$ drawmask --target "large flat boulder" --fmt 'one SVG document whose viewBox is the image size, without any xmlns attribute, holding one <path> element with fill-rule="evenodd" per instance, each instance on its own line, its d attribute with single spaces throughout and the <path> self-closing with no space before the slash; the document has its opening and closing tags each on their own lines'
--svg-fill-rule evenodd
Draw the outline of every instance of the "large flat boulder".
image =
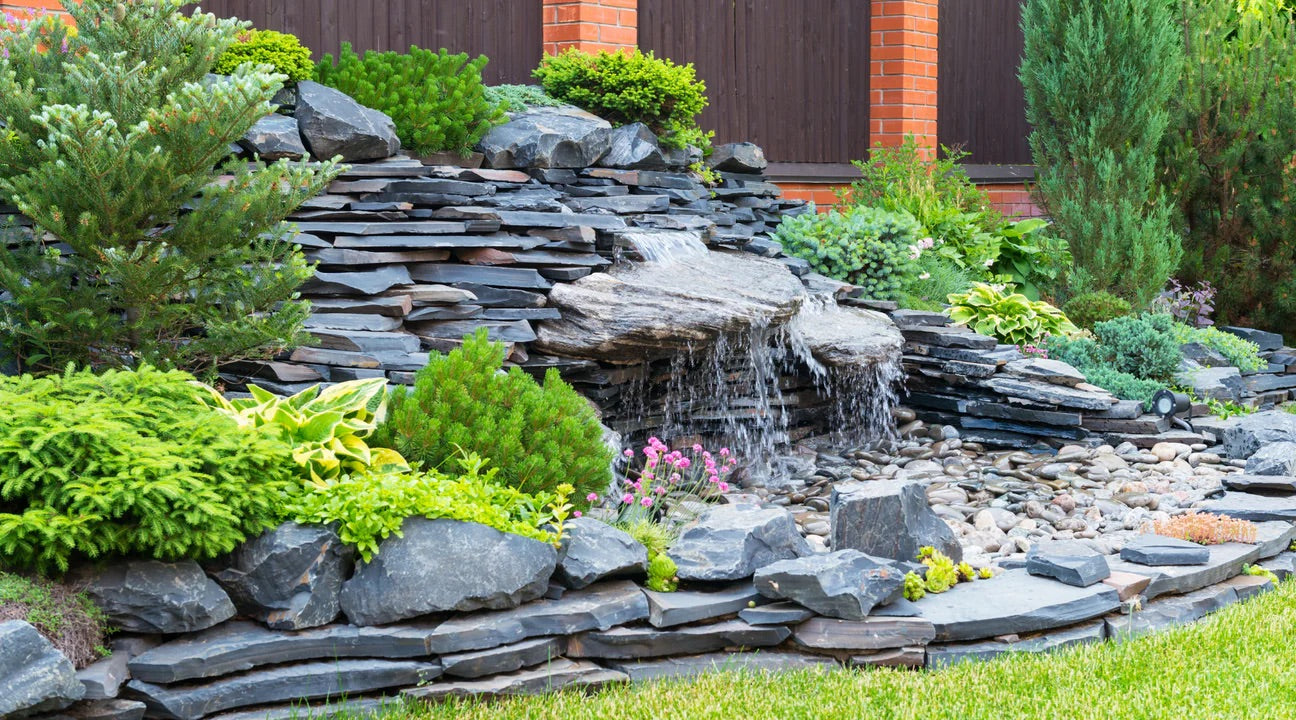
<svg viewBox="0 0 1296 720">
<path fill-rule="evenodd" d="M 791 600 L 826 617 L 853 620 L 864 620 L 875 606 L 893 602 L 902 595 L 904 582 L 902 571 L 888 561 L 872 557 L 858 551 L 846 549 L 777 562 L 756 570 L 754 585 L 766 597 Z"/>
<path fill-rule="evenodd" d="M 131 632 L 172 634 L 194 632 L 211 627 L 232 617 L 235 613 L 235 606 L 222 588 L 207 576 L 201 567 L 193 561 L 170 563 L 148 560 L 118 562 L 99 569 L 85 569 L 75 574 L 76 581 L 84 583 L 87 595 L 105 612 L 114 627 Z"/>
<path fill-rule="evenodd" d="M 1187 540 L 1152 534 L 1143 534 L 1135 537 L 1125 544 L 1120 553 L 1121 559 L 1136 564 L 1148 566 L 1179 566 L 1204 565 L 1210 561 L 1210 552 L 1207 547 Z"/>
<path fill-rule="evenodd" d="M 215 578 L 225 589 L 240 612 L 263 622 L 273 630 L 295 630 L 319 626 L 332 622 L 340 611 L 338 596 L 344 579 L 349 573 L 354 552 L 328 527 L 286 523 L 244 544 L 233 553 L 228 567 L 215 574 Z"/>
<path fill-rule="evenodd" d="M 1239 418 L 1222 428 L 1222 440 L 1225 452 L 1230 458 L 1248 459 L 1263 447 L 1273 443 L 1296 442 L 1296 415 L 1278 410 L 1270 410 L 1256 413 Z"/>
<path fill-rule="evenodd" d="M 556 567 L 557 553 L 551 544 L 502 532 L 481 524 L 442 519 L 408 518 L 402 525 L 403 536 L 384 539 L 372 561 L 359 567 L 352 578 L 344 584 L 340 594 L 341 607 L 348 618 L 357 625 L 379 625 L 438 612 L 513 608 L 542 596 Z"/>
<path fill-rule="evenodd" d="M 718 506 L 708 510 L 686 528 L 680 537 L 668 551 L 669 557 L 677 564 L 677 576 L 683 580 L 708 581 L 729 581 L 749 578 L 759 569 L 778 561 L 807 556 L 813 551 L 800 534 L 790 513 L 781 508 L 739 504 Z"/>
<path fill-rule="evenodd" d="M 758 174 L 764 171 L 768 166 L 768 162 L 762 148 L 750 142 L 722 144 L 714 147 L 711 155 L 706 162 L 716 171 L 750 174 Z"/>
<path fill-rule="evenodd" d="M 907 562 L 915 562 L 920 548 L 931 545 L 957 562 L 962 559 L 962 548 L 952 530 L 931 509 L 922 485 L 902 480 L 878 480 L 874 481 L 841 483 L 833 488 L 830 500 L 831 545 L 835 550 L 854 549 L 869 555 Z"/>
<path fill-rule="evenodd" d="M 1107 635 L 1114 640 L 1124 640 L 1141 635 L 1191 623 L 1238 601 L 1239 596 L 1233 587 L 1226 585 L 1215 585 L 1181 595 L 1156 600 L 1147 604 L 1134 614 L 1113 616 L 1106 619 Z"/>
<path fill-rule="evenodd" d="M 1248 459 L 1245 470 L 1248 475 L 1271 476 L 1291 476 L 1296 475 L 1296 442 L 1275 442 L 1264 445 Z M 1226 481 L 1234 479 L 1234 476 L 1226 476 Z M 1291 481 L 1296 482 L 1296 478 L 1288 477 Z"/>
<path fill-rule="evenodd" d="M 509 122 L 492 128 L 480 141 L 477 148 L 485 157 L 485 163 L 492 168 L 585 168 L 595 165 L 611 148 L 612 129 L 610 123 L 596 116 L 573 107 L 568 106 L 555 108 L 534 108 L 525 113 L 514 115 Z"/>
<path fill-rule="evenodd" d="M 569 588 L 584 588 L 602 579 L 629 575 L 643 575 L 647 570 L 648 561 L 646 548 L 625 532 L 592 518 L 583 517 L 567 522 L 556 573 L 557 580 Z"/>
<path fill-rule="evenodd" d="M 1100 643 L 1106 638 L 1105 620 L 1098 620 L 1073 627 L 1052 631 L 1023 638 L 1012 638 L 960 643 L 946 643 L 927 645 L 926 650 L 926 667 L 933 669 L 947 667 L 961 662 L 990 660 L 1007 654 L 1023 652 L 1030 653 L 1050 652 L 1078 645 Z"/>
<path fill-rule="evenodd" d="M 1058 541 L 1036 544 L 1027 555 L 1025 567 L 1029 574 L 1044 577 L 1050 577 L 1061 582 L 1078 587 L 1087 587 L 1102 581 L 1110 576 L 1110 570 L 1105 556 L 1080 543 L 1073 541 Z"/>
<path fill-rule="evenodd" d="M 1235 519 L 1259 522 L 1279 520 L 1286 521 L 1296 521 L 1296 496 L 1270 496 L 1253 494 L 1248 492 L 1226 492 L 1220 498 L 1202 503 L 1200 509 L 1205 512 L 1228 516 Z"/>
<path fill-rule="evenodd" d="M 1112 571 L 1152 576 L 1152 581 L 1142 593 L 1150 599 L 1169 594 L 1182 594 L 1223 582 L 1239 574 L 1243 566 L 1283 553 L 1296 537 L 1296 527 L 1286 521 L 1257 522 L 1257 540 L 1256 544 L 1226 543 L 1207 547 L 1209 555 L 1206 563 L 1198 565 L 1166 565 L 1148 566 L 1121 560 L 1109 561 Z"/>
<path fill-rule="evenodd" d="M 400 143 L 393 120 L 380 111 L 365 107 L 342 92 L 312 81 L 303 81 L 298 84 L 298 105 L 295 113 L 300 133 L 307 148 L 315 158 L 324 160 L 340 156 L 343 162 L 352 162 L 381 159 L 393 156 L 400 150 Z"/>
<path fill-rule="evenodd" d="M 1120 603 L 1116 590 L 1102 583 L 1083 588 L 1070 586 L 1048 579 L 1031 576 L 1023 569 L 1006 571 L 991 579 L 959 584 L 945 593 L 929 594 L 916 604 L 923 618 L 931 622 L 935 629 L 935 639 L 942 642 L 979 639 L 1014 634 L 1024 634 L 1076 624 L 1116 610 Z"/>
<path fill-rule="evenodd" d="M 796 319 L 795 327 L 816 360 L 828 367 L 848 367 L 869 366 L 898 359 L 904 342 L 903 336 L 891 320 L 881 313 L 866 309 L 831 305 L 823 310 L 803 313 Z"/>
<path fill-rule="evenodd" d="M 31 625 L 21 620 L 0 621 L 0 717 L 61 709 L 82 697 L 84 689 L 71 662 Z"/>
</svg>

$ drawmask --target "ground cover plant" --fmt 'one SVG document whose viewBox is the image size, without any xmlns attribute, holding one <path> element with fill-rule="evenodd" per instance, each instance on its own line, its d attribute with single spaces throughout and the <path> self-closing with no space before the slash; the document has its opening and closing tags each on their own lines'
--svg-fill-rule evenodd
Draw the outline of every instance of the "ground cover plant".
<svg viewBox="0 0 1296 720">
<path fill-rule="evenodd" d="M 105 646 L 105 637 L 110 629 L 105 615 L 85 594 L 65 585 L 38 578 L 32 578 L 0 571 L 0 623 L 10 620 L 22 620 L 32 625 L 79 669 L 109 654 Z"/>
<path fill-rule="evenodd" d="M 1226 515 L 1218 515 L 1209 513 L 1189 512 L 1150 524 L 1148 530 L 1156 534 L 1189 541 L 1204 545 L 1212 545 L 1230 542 L 1255 543 L 1257 527 L 1249 521 L 1231 518 Z"/>
<path fill-rule="evenodd" d="M 0 27 L 0 120 L 0 196 L 33 222 L 32 233 L 15 228 L 0 246 L 0 337 L 22 371 L 57 372 L 68 362 L 97 367 L 130 366 L 145 363 L 206 373 L 223 361 L 267 356 L 300 341 L 307 308 L 295 291 L 312 273 L 282 220 L 339 172 L 332 162 L 252 164 L 230 157 L 229 146 L 272 109 L 270 102 L 286 77 L 243 66 L 227 78 L 212 80 L 207 75 L 246 24 L 209 15 L 181 16 L 182 0 L 87 0 L 64 5 L 79 29 L 75 33 L 53 16 Z"/>
<path fill-rule="evenodd" d="M 485 90 L 486 96 L 490 101 L 497 104 L 506 112 L 521 112 L 533 107 L 556 107 L 563 106 L 562 102 L 551 97 L 540 87 L 532 85 L 512 84 L 487 86 Z"/>
<path fill-rule="evenodd" d="M 1169 315 L 1146 313 L 1135 316 L 1125 316 L 1094 324 L 1091 337 L 1050 337 L 1046 344 L 1049 357 L 1068 363 L 1084 374 L 1090 383 L 1106 389 L 1118 398 L 1148 403 L 1156 392 L 1169 386 L 1173 381 L 1182 357 L 1179 341 L 1176 336 L 1176 323 Z"/>
</svg>

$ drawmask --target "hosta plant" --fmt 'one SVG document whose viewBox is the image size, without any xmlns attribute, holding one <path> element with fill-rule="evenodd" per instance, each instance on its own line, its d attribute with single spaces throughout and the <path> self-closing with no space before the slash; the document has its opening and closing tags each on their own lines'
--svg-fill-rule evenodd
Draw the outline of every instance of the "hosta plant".
<svg viewBox="0 0 1296 720">
<path fill-rule="evenodd" d="M 969 292 L 947 296 L 951 307 L 946 311 L 954 324 L 967 326 L 979 333 L 997 338 L 1003 342 L 1020 346 L 1041 344 L 1045 338 L 1055 335 L 1070 335 L 1079 331 L 1061 311 L 1046 302 L 1034 301 L 1019 293 L 1007 291 L 1003 286 L 976 283 Z"/>
</svg>

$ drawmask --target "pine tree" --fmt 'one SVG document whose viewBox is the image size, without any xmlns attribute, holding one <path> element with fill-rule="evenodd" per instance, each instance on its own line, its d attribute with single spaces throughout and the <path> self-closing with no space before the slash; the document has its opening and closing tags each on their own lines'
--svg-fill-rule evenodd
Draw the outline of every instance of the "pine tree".
<svg viewBox="0 0 1296 720">
<path fill-rule="evenodd" d="M 133 366 L 144 362 L 208 373 L 221 362 L 248 357 L 263 357 L 300 340 L 308 307 L 294 291 L 311 273 L 282 219 L 337 175 L 335 163 L 247 163 L 230 157 L 229 146 L 272 109 L 270 100 L 286 79 L 264 67 L 242 66 L 227 78 L 207 75 L 212 65 L 247 24 L 203 14 L 181 15 L 182 0 L 67 0 L 64 4 L 78 31 L 51 17 L 0 29 L 0 104 L 0 196 L 32 222 L 32 233 L 10 234 L 9 248 L 0 247 L 0 335 L 24 370 L 48 371 L 72 362 L 95 366 Z"/>
<path fill-rule="evenodd" d="M 1169 126 L 1168 104 L 1177 82 L 1183 52 L 1168 3 L 1139 0 L 1028 0 L 1021 11 L 1025 45 L 1020 75 L 1025 91 L 1028 119 L 1033 128 L 1030 141 L 1037 172 L 1037 192 L 1058 233 L 1068 240 L 1077 266 L 1071 276 L 1074 292 L 1107 290 L 1144 304 L 1160 291 L 1177 266 L 1181 253 L 1180 239 L 1172 223 L 1173 210 L 1157 180 L 1157 152 Z"/>
</svg>

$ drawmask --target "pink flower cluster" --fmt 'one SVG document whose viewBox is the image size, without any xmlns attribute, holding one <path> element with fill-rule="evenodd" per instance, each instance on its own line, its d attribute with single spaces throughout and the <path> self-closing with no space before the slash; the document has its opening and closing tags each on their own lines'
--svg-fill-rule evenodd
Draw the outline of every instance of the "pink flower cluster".
<svg viewBox="0 0 1296 720">
<path fill-rule="evenodd" d="M 910 258 L 914 260 L 919 259 L 924 251 L 932 248 L 935 244 L 935 239 L 928 237 L 920 240 L 915 244 L 909 246 Z"/>
<path fill-rule="evenodd" d="M 709 486 L 722 493 L 728 492 L 730 486 L 726 479 L 737 465 L 737 460 L 728 448 L 722 448 L 714 455 L 699 444 L 693 445 L 690 453 L 673 449 L 653 436 L 641 450 L 643 461 L 637 472 L 632 468 L 620 482 L 618 495 L 608 498 L 625 513 L 629 508 L 649 509 L 657 505 L 662 496 L 677 491 L 687 494 L 701 494 Z M 627 448 L 622 454 L 633 462 L 637 452 Z M 601 498 L 592 492 L 586 499 L 593 504 Z"/>
<path fill-rule="evenodd" d="M 1048 353 L 1046 348 L 1029 344 L 1022 346 L 1021 350 L 1025 355 L 1038 357 L 1042 359 L 1048 359 Z"/>
</svg>

